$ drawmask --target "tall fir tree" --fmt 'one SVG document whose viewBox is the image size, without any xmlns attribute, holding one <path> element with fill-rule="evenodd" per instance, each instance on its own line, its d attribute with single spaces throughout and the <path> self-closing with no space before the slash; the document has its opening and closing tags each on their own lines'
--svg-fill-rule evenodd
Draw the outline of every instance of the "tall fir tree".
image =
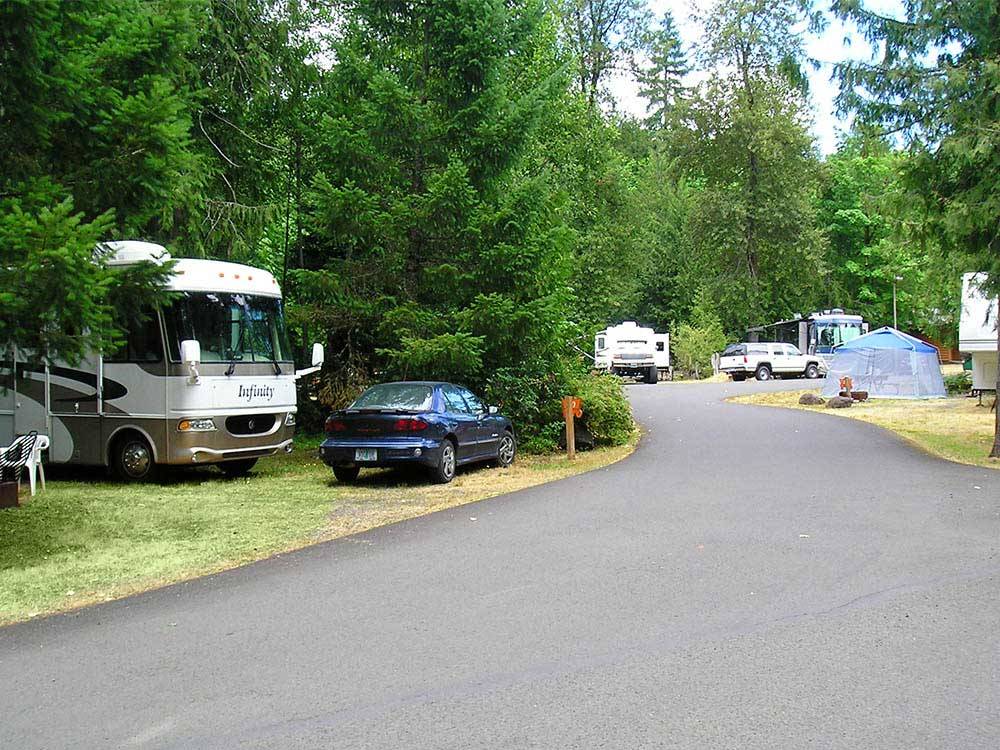
<svg viewBox="0 0 1000 750">
<path fill-rule="evenodd" d="M 647 100 L 647 125 L 652 128 L 665 128 L 673 112 L 683 98 L 685 90 L 682 79 L 689 71 L 687 60 L 672 14 L 668 10 L 662 17 L 659 27 L 648 32 L 643 40 L 643 47 L 649 64 L 636 66 L 635 74 L 639 95 Z"/>
<path fill-rule="evenodd" d="M 906 3 L 897 17 L 867 9 L 860 0 L 838 0 L 833 6 L 838 15 L 857 24 L 868 41 L 881 50 L 877 60 L 844 63 L 838 67 L 842 85 L 839 102 L 843 109 L 856 111 L 862 121 L 906 138 L 913 157 L 905 167 L 910 195 L 919 200 L 926 211 L 926 226 L 946 252 L 958 256 L 970 270 L 989 272 L 988 290 L 1000 298 L 1000 98 L 1000 8 L 993 0 L 942 0 L 932 3 Z M 998 408 L 991 456 L 1000 458 L 1000 412 Z M 1000 307 L 997 311 L 998 360 L 1000 364 Z"/>
</svg>

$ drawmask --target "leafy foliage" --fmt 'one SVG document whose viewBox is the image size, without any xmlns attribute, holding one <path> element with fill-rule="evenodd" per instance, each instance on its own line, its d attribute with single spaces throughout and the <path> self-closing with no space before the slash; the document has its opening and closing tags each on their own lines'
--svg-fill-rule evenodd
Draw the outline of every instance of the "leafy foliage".
<svg viewBox="0 0 1000 750">
<path fill-rule="evenodd" d="M 840 107 L 857 112 L 862 121 L 906 136 L 911 151 L 904 170 L 909 193 L 927 209 L 926 226 L 947 254 L 955 255 L 974 270 L 988 272 L 990 291 L 1000 295 L 1000 137 L 1000 13 L 997 3 L 986 0 L 943 0 L 933 3 L 906 3 L 902 19 L 867 10 L 859 0 L 838 0 L 833 7 L 840 16 L 854 20 L 869 41 L 884 49 L 880 59 L 870 62 L 850 62 L 838 67 L 841 83 Z M 992 456 L 1000 458 L 1000 414 L 998 410 Z"/>
<path fill-rule="evenodd" d="M 711 369 L 711 360 L 713 354 L 722 350 L 725 346 L 727 339 L 707 288 L 702 287 L 697 294 L 689 323 L 682 324 L 676 331 L 672 340 L 672 349 L 678 367 L 697 378 Z"/>
</svg>

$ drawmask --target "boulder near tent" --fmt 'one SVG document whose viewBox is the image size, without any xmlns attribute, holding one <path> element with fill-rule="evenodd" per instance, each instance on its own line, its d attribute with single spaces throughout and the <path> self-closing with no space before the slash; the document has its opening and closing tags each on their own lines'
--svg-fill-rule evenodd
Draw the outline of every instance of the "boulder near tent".
<svg viewBox="0 0 1000 750">
<path fill-rule="evenodd" d="M 884 327 L 854 339 L 836 348 L 823 385 L 822 394 L 826 397 L 836 396 L 840 390 L 840 378 L 850 376 L 854 391 L 867 391 L 870 398 L 916 399 L 945 397 L 945 390 L 940 369 L 937 349 L 922 341 L 890 327 Z"/>
</svg>

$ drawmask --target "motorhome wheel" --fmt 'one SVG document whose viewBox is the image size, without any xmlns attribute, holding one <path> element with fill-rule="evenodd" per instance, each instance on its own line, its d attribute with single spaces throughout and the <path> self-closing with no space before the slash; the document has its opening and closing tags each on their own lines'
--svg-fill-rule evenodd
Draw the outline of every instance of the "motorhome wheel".
<svg viewBox="0 0 1000 750">
<path fill-rule="evenodd" d="M 111 468 L 115 476 L 126 481 L 140 481 L 151 477 L 155 466 L 152 451 L 147 441 L 141 436 L 137 434 L 129 434 L 116 441 L 112 449 L 111 458 Z"/>
</svg>

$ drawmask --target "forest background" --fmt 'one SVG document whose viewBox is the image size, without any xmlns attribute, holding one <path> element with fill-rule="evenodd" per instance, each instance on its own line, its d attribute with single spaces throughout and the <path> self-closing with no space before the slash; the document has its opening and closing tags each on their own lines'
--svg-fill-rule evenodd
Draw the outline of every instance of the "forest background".
<svg viewBox="0 0 1000 750">
<path fill-rule="evenodd" d="M 599 442 L 622 442 L 632 425 L 618 385 L 586 372 L 594 331 L 629 318 L 674 333 L 674 351 L 695 364 L 752 326 L 836 306 L 861 314 L 874 326 L 891 323 L 894 280 L 901 328 L 951 345 L 957 332 L 961 271 L 980 269 L 928 197 L 928 142 L 912 135 L 919 112 L 901 126 L 853 95 L 858 85 L 880 94 L 873 67 L 843 65 L 841 107 L 858 112 L 857 127 L 823 158 L 811 132 L 805 34 L 827 18 L 804 0 L 717 0 L 700 19 L 705 36 L 693 47 L 682 45 L 671 14 L 655 18 L 642 0 L 75 0 L 3 0 L 0 11 L 0 340 L 73 359 L 87 347 L 116 341 L 127 318 L 156 302 L 156 269 L 115 270 L 90 261 L 96 241 L 140 238 L 167 245 L 174 256 L 213 257 L 267 268 L 280 278 L 301 359 L 314 339 L 326 344 L 327 364 L 299 402 L 307 425 L 375 379 L 438 377 L 468 384 L 513 415 L 528 448 L 549 449 L 559 436 L 559 396 L 580 394 Z M 917 58 L 936 43 L 971 50 L 976 30 L 960 38 L 889 28 L 848 1 L 831 9 L 889 49 L 910 47 L 881 68 Z M 617 112 L 607 84 L 626 69 L 649 106 L 643 119 Z M 978 1 L 966 12 L 988 39 L 998 14 Z M 884 101 L 899 103 L 899 81 L 885 87 Z M 695 88 L 682 85 L 693 68 L 704 72 Z M 966 6 L 943 2 L 940 14 Z"/>
</svg>

